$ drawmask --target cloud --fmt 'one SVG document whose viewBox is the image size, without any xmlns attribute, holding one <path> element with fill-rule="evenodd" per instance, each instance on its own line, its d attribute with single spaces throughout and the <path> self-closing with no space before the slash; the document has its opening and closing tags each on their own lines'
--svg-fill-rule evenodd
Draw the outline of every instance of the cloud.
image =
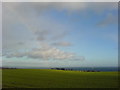
<svg viewBox="0 0 120 90">
<path fill-rule="evenodd" d="M 52 44 L 52 45 L 65 47 L 71 46 L 73 45 L 69 42 L 56 42 Z"/>
<path fill-rule="evenodd" d="M 22 52 L 17 52 L 6 55 L 7 58 L 16 57 L 26 57 L 36 59 L 51 60 L 78 60 L 78 59 L 75 53 L 66 52 L 56 48 L 52 47 L 42 47 L 40 48 L 34 49 L 28 52 L 27 52 L 22 53 L 24 52 L 20 53 Z M 84 60 L 84 58 L 83 57 L 79 57 L 79 60 Z"/>
<path fill-rule="evenodd" d="M 118 17 L 116 15 L 108 14 L 104 19 L 97 24 L 97 26 L 103 26 L 101 27 L 107 26 L 113 24 L 118 24 Z"/>
<path fill-rule="evenodd" d="M 35 5 L 37 4 L 37 6 L 34 6 L 34 4 L 30 3 L 3 3 L 3 34 L 3 46 L 4 52 L 6 48 L 7 49 L 14 50 L 22 48 L 22 49 L 27 48 L 34 48 L 32 44 L 30 43 L 34 43 L 34 46 L 39 47 L 37 44 L 37 42 L 41 42 L 43 41 L 50 42 L 54 40 L 58 40 L 62 39 L 67 35 L 66 33 L 68 29 L 62 24 L 61 24 L 53 19 L 49 19 L 51 18 L 45 16 L 42 14 L 41 14 L 38 16 L 32 12 L 39 8 L 36 7 L 42 7 L 44 6 L 40 3 L 38 4 L 36 3 Z M 19 42 L 23 42 L 23 44 L 21 45 L 17 43 Z M 41 9 L 40 12 L 42 12 Z M 35 11 L 38 12 L 40 11 Z"/>
<path fill-rule="evenodd" d="M 94 0 L 56 0 L 58 1 L 54 0 L 5 0 L 2 2 L 119 2 L 119 0 L 106 0 L 108 1 L 100 0 L 96 0 L 98 1 Z"/>
<path fill-rule="evenodd" d="M 118 43 L 118 34 L 110 33 L 106 35 L 107 38 L 117 43 Z"/>
<path fill-rule="evenodd" d="M 33 3 L 29 2 L 25 3 L 27 2 L 14 2 L 10 4 L 13 6 L 11 7 L 14 7 L 18 9 L 21 9 L 21 11 L 26 11 L 30 9 L 28 8 L 32 8 L 38 12 L 38 11 L 41 12 L 42 10 L 46 10 L 50 8 L 53 8 L 59 10 L 66 10 L 71 11 L 82 10 L 89 9 L 87 8 L 94 10 L 106 10 L 106 9 L 110 10 L 117 9 L 118 6 L 116 5 L 119 3 L 115 2 L 31 2 Z M 7 2 L 5 3 L 9 4 L 11 3 Z"/>
<path fill-rule="evenodd" d="M 79 2 L 73 3 L 69 3 L 65 2 L 59 3 L 44 3 L 40 2 L 32 3 L 18 3 L 14 2 L 12 3 L 6 2 L 8 3 L 3 3 L 3 47 L 3 51 L 7 57 L 21 57 L 26 56 L 32 58 L 59 59 L 69 59 L 74 57 L 74 59 L 76 55 L 73 54 L 68 52 L 62 51 L 59 49 L 52 47 L 47 50 L 41 50 L 41 49 L 44 46 L 41 44 L 44 44 L 43 42 L 53 45 L 62 46 L 68 46 L 72 45 L 71 42 L 60 42 L 67 37 L 67 33 L 68 34 L 70 29 L 63 24 L 59 22 L 54 19 L 49 17 L 49 16 L 45 15 L 45 12 L 51 9 L 54 9 L 61 12 L 61 11 L 65 11 L 73 13 L 74 12 L 79 12 L 83 10 L 85 11 L 88 9 L 89 9 L 95 12 L 100 11 L 105 11 L 106 9 L 111 10 L 117 9 L 116 8 L 116 3 L 77 3 Z M 31 51 L 29 52 L 22 52 L 24 53 L 19 52 L 19 50 L 26 49 L 30 49 L 36 48 L 40 48 L 40 49 Z M 18 43 L 21 42 L 22 42 L 22 44 Z M 39 42 L 40 44 L 36 44 Z M 57 44 L 56 42 L 57 40 Z"/>
<path fill-rule="evenodd" d="M 23 45 L 25 43 L 21 42 L 18 42 L 18 45 Z"/>
<path fill-rule="evenodd" d="M 2 3 L 0 1 L 0 67 L 2 66 L 2 62 L 1 64 L 2 60 Z"/>
<path fill-rule="evenodd" d="M 46 30 L 39 30 L 41 31 L 36 31 L 35 34 L 37 36 L 37 40 L 40 41 L 46 40 L 48 37 L 47 37 L 50 33 L 50 31 Z"/>
</svg>

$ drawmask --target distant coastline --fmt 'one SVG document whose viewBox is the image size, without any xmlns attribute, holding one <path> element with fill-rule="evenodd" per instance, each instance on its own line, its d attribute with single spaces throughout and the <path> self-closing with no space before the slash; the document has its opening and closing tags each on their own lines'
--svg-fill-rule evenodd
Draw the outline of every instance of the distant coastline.
<svg viewBox="0 0 120 90">
<path fill-rule="evenodd" d="M 92 72 L 96 72 L 94 71 L 98 72 L 103 71 L 103 72 L 108 71 L 120 71 L 120 69 L 117 67 L 51 67 L 53 68 L 49 67 L 26 67 L 22 68 L 18 67 L 0 67 L 0 69 L 52 69 L 61 70 L 65 70 L 78 71 L 86 71 L 90 72 L 88 71 Z"/>
</svg>

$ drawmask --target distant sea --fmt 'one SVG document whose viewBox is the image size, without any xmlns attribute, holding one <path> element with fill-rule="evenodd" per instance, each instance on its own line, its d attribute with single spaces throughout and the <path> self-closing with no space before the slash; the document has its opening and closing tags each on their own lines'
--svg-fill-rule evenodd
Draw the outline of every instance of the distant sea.
<svg viewBox="0 0 120 90">
<path fill-rule="evenodd" d="M 58 68 L 71 69 L 75 71 L 84 71 L 88 70 L 92 71 L 90 70 L 99 71 L 104 71 L 102 72 L 106 71 L 104 72 L 109 71 L 107 72 L 112 71 L 120 71 L 120 67 L 118 70 L 118 67 L 53 67 L 49 68 L 51 67 L 47 68 L 49 67 L 44 68 L 46 67 L 43 67 L 39 68 L 31 68 L 34 69 L 45 69 Z"/>
<path fill-rule="evenodd" d="M 89 71 L 87 70 L 94 71 L 103 71 L 104 72 L 109 71 L 107 72 L 112 71 L 120 71 L 120 66 L 119 68 L 117 67 L 17 67 L 18 69 L 22 68 L 20 69 L 51 69 L 55 68 L 53 69 L 58 68 L 62 68 L 70 70 L 72 69 L 74 71 Z M 9 67 L 7 68 L 11 68 L 13 67 Z"/>
<path fill-rule="evenodd" d="M 118 71 L 118 67 L 68 67 L 65 69 L 71 69 L 77 71 L 84 71 L 89 70 L 92 71 L 90 70 L 99 71 Z"/>
</svg>

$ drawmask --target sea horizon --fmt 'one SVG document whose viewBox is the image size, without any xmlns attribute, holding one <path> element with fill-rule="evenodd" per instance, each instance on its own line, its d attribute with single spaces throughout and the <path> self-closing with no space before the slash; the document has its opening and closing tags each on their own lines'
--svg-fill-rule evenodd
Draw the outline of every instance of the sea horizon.
<svg viewBox="0 0 120 90">
<path fill-rule="evenodd" d="M 73 71 L 84 71 L 89 70 L 92 71 L 90 70 L 97 71 L 120 71 L 119 68 L 120 67 L 114 67 L 116 66 L 112 67 L 114 66 L 108 67 L 99 67 L 95 66 L 97 67 L 1 67 L 4 68 L 10 68 L 23 69 L 50 69 L 63 68 L 68 70 L 71 69 Z"/>
</svg>

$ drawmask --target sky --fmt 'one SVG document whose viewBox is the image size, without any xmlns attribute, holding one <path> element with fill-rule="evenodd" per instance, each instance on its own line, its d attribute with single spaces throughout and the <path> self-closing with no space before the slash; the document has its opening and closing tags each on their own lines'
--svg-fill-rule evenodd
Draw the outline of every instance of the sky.
<svg viewBox="0 0 120 90">
<path fill-rule="evenodd" d="M 20 67 L 24 68 L 25 67 L 38 67 L 36 68 L 43 67 L 109 67 L 114 66 L 112 67 L 118 66 L 118 2 L 3 2 L 2 5 L 2 63 L 3 67 Z"/>
</svg>

